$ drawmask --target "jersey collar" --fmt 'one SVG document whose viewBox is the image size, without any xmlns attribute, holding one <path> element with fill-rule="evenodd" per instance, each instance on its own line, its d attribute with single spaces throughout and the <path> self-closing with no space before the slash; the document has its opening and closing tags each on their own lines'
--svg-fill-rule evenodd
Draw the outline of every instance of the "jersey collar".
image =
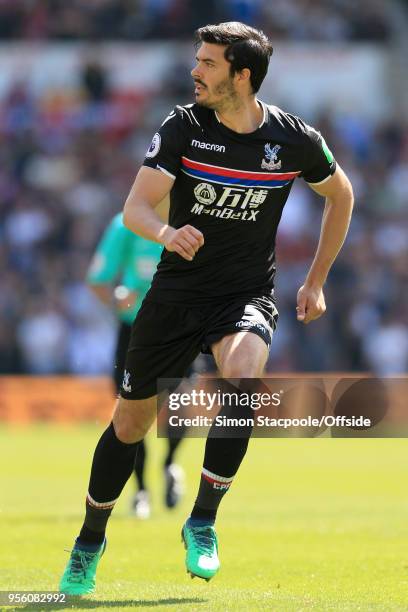
<svg viewBox="0 0 408 612">
<path fill-rule="evenodd" d="M 261 123 L 258 126 L 254 131 L 256 131 L 262 127 L 266 122 L 267 117 L 267 113 L 266 106 L 261 100 L 257 99 L 258 104 L 260 105 L 263 111 L 263 115 Z M 217 111 L 213 110 L 218 123 L 226 127 L 221 121 L 218 115 Z"/>
</svg>

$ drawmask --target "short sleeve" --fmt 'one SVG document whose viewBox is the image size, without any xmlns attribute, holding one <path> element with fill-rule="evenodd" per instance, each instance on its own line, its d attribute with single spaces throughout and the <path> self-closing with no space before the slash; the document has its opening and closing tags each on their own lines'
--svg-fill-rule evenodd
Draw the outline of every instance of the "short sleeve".
<svg viewBox="0 0 408 612">
<path fill-rule="evenodd" d="M 186 142 L 186 137 L 182 107 L 177 106 L 174 109 L 163 122 L 159 130 L 154 135 L 144 161 L 143 165 L 154 169 L 158 169 L 175 179 L 180 166 L 182 157 Z"/>
<path fill-rule="evenodd" d="M 336 162 L 333 155 L 321 134 L 312 127 L 304 123 L 305 151 L 302 176 L 306 182 L 313 184 L 318 184 L 323 182 L 333 175 L 336 169 Z"/>
</svg>

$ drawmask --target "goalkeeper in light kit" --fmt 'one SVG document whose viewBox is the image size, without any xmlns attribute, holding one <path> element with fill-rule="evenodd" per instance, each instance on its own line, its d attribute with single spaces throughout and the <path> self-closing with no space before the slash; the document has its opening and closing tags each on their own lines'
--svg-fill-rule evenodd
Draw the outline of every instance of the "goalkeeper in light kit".
<svg viewBox="0 0 408 612">
<path fill-rule="evenodd" d="M 263 374 L 277 319 L 273 287 L 275 271 L 275 237 L 282 212 L 295 179 L 302 178 L 314 191 L 326 198 L 319 242 L 313 262 L 297 295 L 297 320 L 305 325 L 321 316 L 325 310 L 323 287 L 330 269 L 345 239 L 351 216 L 353 197 L 350 183 L 320 134 L 297 117 L 258 99 L 256 95 L 267 72 L 272 46 L 265 34 L 237 21 L 202 27 L 197 31 L 196 64 L 191 73 L 195 84 L 195 103 L 174 108 L 153 138 L 125 205 L 124 224 L 132 231 L 165 247 L 149 292 L 134 322 L 121 392 L 111 423 L 100 439 L 94 454 L 83 524 L 60 583 L 61 591 L 72 594 L 90 593 L 94 589 L 96 569 L 106 545 L 105 531 L 109 516 L 132 470 L 138 447 L 156 416 L 157 379 L 182 377 L 200 351 L 212 353 L 222 377 L 230 379 L 256 379 Z M 219 571 L 218 543 L 214 525 L 220 502 L 233 481 L 246 452 L 251 429 L 245 427 L 238 437 L 216 437 L 211 430 L 206 443 L 198 494 L 193 508 L 181 531 L 186 549 L 186 569 L 192 575 L 209 580 Z M 161 221 L 154 208 L 170 193 L 169 224 Z"/>
</svg>

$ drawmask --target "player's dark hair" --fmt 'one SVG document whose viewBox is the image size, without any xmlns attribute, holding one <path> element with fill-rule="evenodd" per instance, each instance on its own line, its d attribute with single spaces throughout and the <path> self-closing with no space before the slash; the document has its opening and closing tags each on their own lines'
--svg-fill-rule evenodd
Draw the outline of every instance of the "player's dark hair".
<svg viewBox="0 0 408 612">
<path fill-rule="evenodd" d="M 261 31 L 240 22 L 232 21 L 234 22 L 226 22 L 214 25 L 209 25 L 199 28 L 195 33 L 195 42 L 197 47 L 202 41 L 210 44 L 227 45 L 224 56 L 226 60 L 231 64 L 230 71 L 231 76 L 245 68 L 250 70 L 250 80 L 253 92 L 256 93 L 259 89 L 266 75 L 270 58 L 273 52 L 273 48 L 267 36 Z"/>
</svg>

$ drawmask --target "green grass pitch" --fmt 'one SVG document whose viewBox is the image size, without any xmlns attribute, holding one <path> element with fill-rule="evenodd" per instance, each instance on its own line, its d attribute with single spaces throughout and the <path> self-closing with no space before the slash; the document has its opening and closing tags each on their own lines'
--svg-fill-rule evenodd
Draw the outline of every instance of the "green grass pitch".
<svg viewBox="0 0 408 612">
<path fill-rule="evenodd" d="M 143 608 L 169 612 L 259 610 L 350 610 L 408 610 L 408 440 L 292 439 L 252 440 L 246 459 L 230 491 L 223 501 L 217 525 L 220 544 L 221 571 L 210 583 L 190 578 L 184 570 L 184 550 L 180 542 L 180 528 L 191 507 L 196 492 L 204 441 L 188 439 L 180 450 L 179 458 L 187 473 L 188 492 L 180 507 L 169 513 L 163 507 L 161 462 L 165 442 L 149 435 L 150 460 L 148 473 L 153 495 L 153 515 L 149 521 L 139 522 L 128 515 L 128 507 L 132 488 L 129 483 L 117 506 L 108 530 L 108 549 L 99 567 L 96 595 L 79 601 L 74 609 L 121 610 Z M 44 425 L 24 428 L 0 427 L 0 510 L 1 532 L 0 557 L 0 590 L 55 590 L 74 538 L 80 527 L 92 453 L 102 427 L 93 425 L 72 427 Z M 30 605 L 25 610 L 42 609 Z M 63 605 L 46 609 L 61 610 Z"/>
</svg>

